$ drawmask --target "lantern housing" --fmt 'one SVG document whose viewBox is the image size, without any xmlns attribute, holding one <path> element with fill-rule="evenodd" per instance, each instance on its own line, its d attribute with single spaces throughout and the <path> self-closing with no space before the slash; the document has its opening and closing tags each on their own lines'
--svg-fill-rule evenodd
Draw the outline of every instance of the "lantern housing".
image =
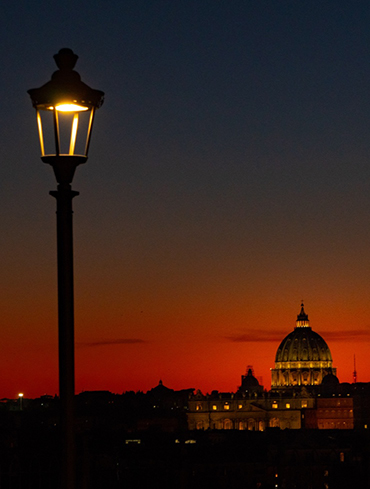
<svg viewBox="0 0 370 489">
<path fill-rule="evenodd" d="M 73 160 L 75 165 L 86 162 L 88 155 L 95 112 L 102 104 L 104 99 L 104 92 L 93 89 L 81 81 L 80 75 L 73 69 L 79 57 L 67 48 L 62 48 L 54 58 L 59 69 L 53 73 L 51 80 L 41 87 L 28 90 L 37 114 L 37 124 L 38 128 L 42 161 L 55 165 L 56 156 L 59 160 L 69 161 Z"/>
</svg>

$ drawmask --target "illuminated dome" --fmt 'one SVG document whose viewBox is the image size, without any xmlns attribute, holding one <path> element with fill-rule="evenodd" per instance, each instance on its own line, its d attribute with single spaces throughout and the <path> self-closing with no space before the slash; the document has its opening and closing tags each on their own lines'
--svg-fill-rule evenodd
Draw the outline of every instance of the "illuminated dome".
<svg viewBox="0 0 370 489">
<path fill-rule="evenodd" d="M 331 353 L 327 344 L 323 338 L 320 335 L 313 331 L 309 325 L 308 317 L 304 310 L 304 306 L 302 303 L 300 315 L 298 315 L 295 329 L 283 339 L 276 353 L 275 362 L 309 362 L 313 361 L 332 362 Z"/>
<path fill-rule="evenodd" d="M 280 387 L 306 385 L 317 385 L 321 383 L 323 378 L 329 373 L 336 374 L 336 370 L 332 366 L 332 358 L 330 350 L 324 339 L 318 334 L 311 329 L 307 315 L 304 310 L 304 305 L 301 303 L 301 310 L 297 318 L 295 329 L 283 339 L 276 353 L 275 360 L 275 369 L 272 369 L 272 387 Z"/>
</svg>

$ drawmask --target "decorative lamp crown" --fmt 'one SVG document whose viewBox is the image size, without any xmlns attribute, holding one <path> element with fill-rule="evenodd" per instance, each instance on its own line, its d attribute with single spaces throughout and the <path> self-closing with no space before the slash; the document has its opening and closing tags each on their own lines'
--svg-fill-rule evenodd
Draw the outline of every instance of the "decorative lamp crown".
<svg viewBox="0 0 370 489">
<path fill-rule="evenodd" d="M 77 61 L 78 57 L 70 48 L 63 48 L 53 57 L 59 69 L 53 73 L 51 80 L 39 88 L 27 90 L 30 96 L 34 107 L 40 110 L 53 110 L 53 108 L 66 104 L 76 105 L 81 106 L 82 110 L 86 110 L 93 107 L 98 109 L 103 104 L 104 98 L 104 92 L 93 89 L 81 81 L 80 75 L 73 69 Z"/>
</svg>

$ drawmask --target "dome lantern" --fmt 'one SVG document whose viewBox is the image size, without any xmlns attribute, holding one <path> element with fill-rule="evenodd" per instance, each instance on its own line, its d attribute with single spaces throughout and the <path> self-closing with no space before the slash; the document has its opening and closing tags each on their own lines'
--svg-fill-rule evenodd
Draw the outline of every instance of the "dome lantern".
<svg viewBox="0 0 370 489">
<path fill-rule="evenodd" d="M 296 327 L 310 327 L 309 324 L 308 315 L 305 313 L 304 308 L 304 304 L 302 301 L 301 306 L 301 310 L 299 315 L 297 315 Z"/>
</svg>

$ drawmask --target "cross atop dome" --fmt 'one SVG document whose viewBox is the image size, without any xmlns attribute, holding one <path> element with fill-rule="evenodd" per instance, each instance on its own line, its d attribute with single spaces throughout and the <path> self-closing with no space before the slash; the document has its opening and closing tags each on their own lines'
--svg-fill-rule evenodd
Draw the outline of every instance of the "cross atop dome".
<svg viewBox="0 0 370 489">
<path fill-rule="evenodd" d="M 296 327 L 310 327 L 309 324 L 308 315 L 305 313 L 304 308 L 304 304 L 302 300 L 301 306 L 301 310 L 299 315 L 297 315 Z"/>
</svg>

